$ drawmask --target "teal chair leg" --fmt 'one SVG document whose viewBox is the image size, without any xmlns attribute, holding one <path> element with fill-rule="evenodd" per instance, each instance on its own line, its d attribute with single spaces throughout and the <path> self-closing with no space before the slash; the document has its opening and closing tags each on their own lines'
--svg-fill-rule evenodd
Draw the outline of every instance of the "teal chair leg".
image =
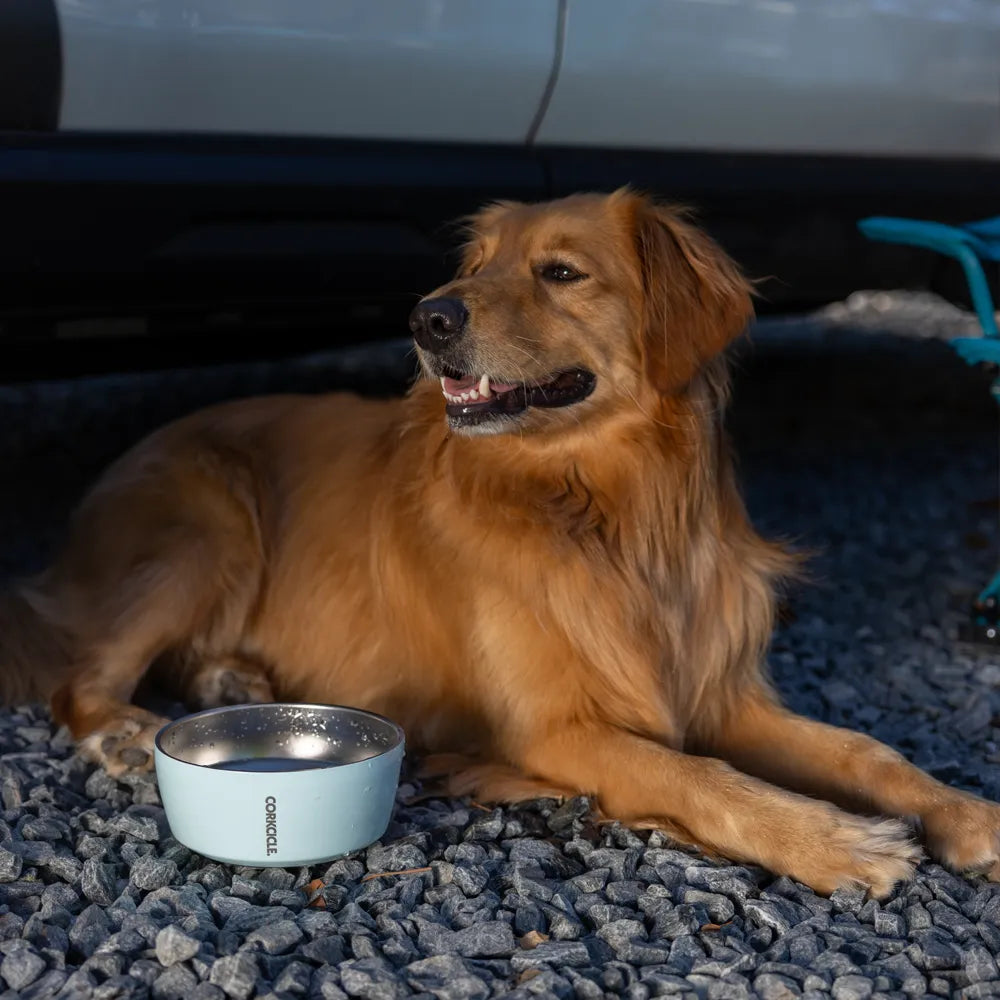
<svg viewBox="0 0 1000 1000">
<path fill-rule="evenodd" d="M 984 336 L 995 338 L 999 336 L 991 293 L 980 261 L 976 253 L 968 245 L 958 245 L 953 248 L 953 254 L 962 266 L 965 274 L 973 304 L 982 328 Z"/>
</svg>

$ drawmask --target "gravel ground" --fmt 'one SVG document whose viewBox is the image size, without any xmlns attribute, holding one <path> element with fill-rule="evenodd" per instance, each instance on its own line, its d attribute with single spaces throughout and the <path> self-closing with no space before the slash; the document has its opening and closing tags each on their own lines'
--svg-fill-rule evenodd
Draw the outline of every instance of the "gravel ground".
<svg viewBox="0 0 1000 1000">
<path fill-rule="evenodd" d="M 758 869 L 717 864 L 673 848 L 660 836 L 591 823 L 584 800 L 488 810 L 470 802 L 420 798 L 420 787 L 405 779 L 394 821 L 382 843 L 348 859 L 296 871 L 231 868 L 207 862 L 170 838 L 152 778 L 120 783 L 78 761 L 43 709 L 27 706 L 0 713 L 0 974 L 8 997 L 147 997 L 163 1000 L 241 1000 L 253 996 L 340 998 L 539 996 L 574 997 L 679 995 L 714 998 L 1000 996 L 1000 886 L 954 876 L 931 863 L 882 904 L 845 891 L 829 899 Z M 936 338 L 967 332 L 969 320 L 924 297 L 859 296 L 809 319 L 761 324 L 754 351 L 741 353 L 732 425 L 752 513 L 761 528 L 814 550 L 812 583 L 794 592 L 770 654 L 773 672 L 789 704 L 810 715 L 872 732 L 944 780 L 1000 799 L 1000 655 L 954 640 L 968 600 L 994 569 L 997 546 L 997 420 L 983 374 L 964 368 Z M 0 496 L 0 575 L 34 569 L 45 557 L 68 510 L 98 468 L 155 424 L 211 400 L 263 390 L 355 386 L 371 393 L 399 391 L 413 367 L 404 347 L 389 347 L 288 363 L 0 388 L 0 456 L 7 470 Z"/>
</svg>

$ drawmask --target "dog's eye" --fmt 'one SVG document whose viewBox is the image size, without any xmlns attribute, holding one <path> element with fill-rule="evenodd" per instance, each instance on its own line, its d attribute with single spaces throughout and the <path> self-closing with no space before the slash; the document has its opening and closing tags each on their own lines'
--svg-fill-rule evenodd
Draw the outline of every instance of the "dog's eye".
<svg viewBox="0 0 1000 1000">
<path fill-rule="evenodd" d="M 559 262 L 554 262 L 544 266 L 540 272 L 541 276 L 546 280 L 556 282 L 566 283 L 581 280 L 588 276 L 569 265 Z"/>
</svg>

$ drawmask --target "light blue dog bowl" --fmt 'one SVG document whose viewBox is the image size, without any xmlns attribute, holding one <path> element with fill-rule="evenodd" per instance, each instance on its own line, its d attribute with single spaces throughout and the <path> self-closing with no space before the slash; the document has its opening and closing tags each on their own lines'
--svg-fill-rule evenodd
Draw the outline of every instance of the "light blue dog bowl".
<svg viewBox="0 0 1000 1000">
<path fill-rule="evenodd" d="M 162 801 L 173 837 L 197 853 L 225 863 L 258 867 L 301 866 L 330 860 L 371 844 L 383 835 L 391 817 L 404 749 L 404 733 L 398 725 L 373 713 L 341 706 L 275 703 L 232 706 L 189 715 L 165 725 L 155 737 L 155 767 Z"/>
</svg>

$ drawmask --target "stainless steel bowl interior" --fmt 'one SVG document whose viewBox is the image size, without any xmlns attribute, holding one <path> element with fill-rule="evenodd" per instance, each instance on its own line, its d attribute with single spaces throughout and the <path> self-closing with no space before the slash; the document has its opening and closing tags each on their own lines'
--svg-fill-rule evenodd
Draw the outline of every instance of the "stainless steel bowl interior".
<svg viewBox="0 0 1000 1000">
<path fill-rule="evenodd" d="M 159 749 L 175 759 L 196 765 L 234 770 L 294 770 L 354 763 L 376 757 L 398 746 L 403 741 L 403 732 L 396 724 L 380 716 L 357 709 L 337 706 L 274 703 L 234 706 L 211 710 L 182 718 L 165 726 L 155 739 Z"/>
</svg>

